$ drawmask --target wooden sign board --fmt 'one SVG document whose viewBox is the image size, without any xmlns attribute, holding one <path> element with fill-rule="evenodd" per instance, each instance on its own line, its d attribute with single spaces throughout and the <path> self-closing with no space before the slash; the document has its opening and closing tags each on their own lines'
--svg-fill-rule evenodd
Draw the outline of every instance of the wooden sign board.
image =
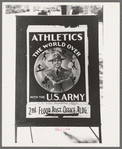
<svg viewBox="0 0 122 149">
<path fill-rule="evenodd" d="M 16 125 L 21 127 L 22 126 L 100 126 L 100 110 L 99 87 L 99 71 L 98 48 L 98 21 L 96 16 L 17 16 L 16 20 L 17 25 L 16 36 L 16 81 Z"/>
</svg>

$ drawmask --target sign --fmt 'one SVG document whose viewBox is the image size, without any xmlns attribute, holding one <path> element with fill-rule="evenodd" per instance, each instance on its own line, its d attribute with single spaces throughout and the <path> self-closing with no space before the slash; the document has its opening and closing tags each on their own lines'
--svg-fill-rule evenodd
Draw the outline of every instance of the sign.
<svg viewBox="0 0 122 149">
<path fill-rule="evenodd" d="M 17 16 L 16 19 L 17 26 L 16 31 L 16 97 L 15 120 L 16 126 L 84 126 L 100 126 L 100 110 L 99 87 L 99 70 L 98 47 L 98 18 L 95 16 Z"/>
<path fill-rule="evenodd" d="M 71 27 L 66 28 L 65 26 L 34 26 L 29 25 L 27 29 L 27 105 L 26 118 L 32 118 L 43 117 L 48 118 L 57 117 L 61 115 L 65 117 L 90 118 L 90 105 L 88 104 L 89 100 L 88 79 L 88 44 L 87 29 L 87 25 L 82 25 L 78 27 L 71 28 Z"/>
</svg>

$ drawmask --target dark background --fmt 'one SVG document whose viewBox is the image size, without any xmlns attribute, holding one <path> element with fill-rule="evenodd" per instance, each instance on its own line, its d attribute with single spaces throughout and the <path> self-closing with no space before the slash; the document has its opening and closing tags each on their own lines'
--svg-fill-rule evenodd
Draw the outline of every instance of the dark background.
<svg viewBox="0 0 122 149">
<path fill-rule="evenodd" d="M 99 85 L 99 71 L 98 50 L 98 20 L 97 16 L 17 16 L 16 40 L 17 44 L 16 45 L 16 97 L 15 118 L 15 122 L 17 126 L 99 126 L 100 124 L 100 106 Z M 26 30 L 28 26 L 29 25 L 62 25 L 74 27 L 80 25 L 88 25 L 89 51 L 89 99 L 89 103 L 91 106 L 91 118 L 62 118 L 64 119 L 56 118 L 33 118 L 35 119 L 26 118 L 26 105 L 27 99 L 26 95 L 27 87 L 26 82 L 27 84 L 26 72 L 27 68 L 26 53 L 27 46 L 26 35 Z"/>
<path fill-rule="evenodd" d="M 86 101 L 86 97 L 85 84 L 85 54 L 84 49 L 85 51 L 84 42 L 84 32 L 76 32 L 78 33 L 82 33 L 83 37 L 82 35 L 83 39 L 80 41 L 65 41 L 62 39 L 61 43 L 64 42 L 65 42 L 67 46 L 69 44 L 71 45 L 78 50 L 81 54 L 79 57 L 76 56 L 80 64 L 81 68 L 81 74 L 77 83 L 69 90 L 65 92 L 61 93 L 58 94 L 61 100 L 62 95 L 65 93 L 65 94 L 72 93 L 77 95 L 78 94 L 85 94 L 84 99 L 84 101 L 79 101 L 77 102 L 82 102 Z M 50 92 L 42 88 L 37 82 L 34 75 L 34 65 L 37 58 L 33 57 L 32 56 L 35 51 L 40 47 L 42 47 L 42 49 L 45 49 L 41 46 L 46 44 L 53 41 L 31 41 L 32 38 L 35 33 L 30 33 L 30 50 L 29 48 L 30 54 L 30 72 L 28 72 L 30 75 L 30 92 L 30 96 L 45 96 L 47 93 L 50 94 Z M 36 101 L 43 102 L 41 101 L 51 102 L 45 99 L 33 99 L 35 98 L 31 99 L 30 97 L 29 101 L 36 102 Z M 68 33 L 66 32 L 55 32 L 57 33 L 51 32 L 45 32 L 48 33 L 57 34 Z M 69 51 L 75 55 L 70 49 L 67 49 Z M 76 33 L 75 31 L 73 32 L 67 32 L 70 33 Z M 36 35 L 40 33 L 38 32 L 37 32 Z M 68 101 L 64 101 L 62 102 L 66 102 Z M 41 32 L 42 34 L 44 33 L 42 32 Z M 59 102 L 61 101 L 56 101 Z M 65 49 L 67 48 L 63 48 Z M 74 102 L 76 102 L 75 100 Z"/>
</svg>

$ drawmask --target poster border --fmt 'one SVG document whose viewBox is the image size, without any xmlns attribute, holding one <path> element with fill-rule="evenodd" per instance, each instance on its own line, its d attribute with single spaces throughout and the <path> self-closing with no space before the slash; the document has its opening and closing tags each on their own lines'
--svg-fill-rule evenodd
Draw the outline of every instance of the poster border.
<svg viewBox="0 0 122 149">
<path fill-rule="evenodd" d="M 99 77 L 98 58 L 98 37 L 97 39 L 98 33 L 98 18 L 95 16 L 89 17 L 91 16 L 83 16 L 83 21 L 79 19 L 82 16 L 75 16 L 77 17 L 72 16 L 59 16 L 50 16 L 50 17 L 46 16 L 34 16 L 34 20 L 34 22 L 32 23 L 31 22 L 33 16 L 27 16 L 29 17 L 23 16 L 17 16 L 17 23 L 20 24 L 22 23 L 26 25 L 22 27 L 22 32 L 19 31 L 20 26 L 18 24 L 16 35 L 22 36 L 21 42 L 20 42 L 20 38 L 16 37 L 17 46 L 15 47 L 17 48 L 16 67 L 21 64 L 19 59 L 23 58 L 22 57 L 22 53 L 19 57 L 21 46 L 22 45 L 18 43 L 22 43 L 25 47 L 25 39 L 26 37 L 22 34 L 26 29 L 29 23 L 33 24 L 37 23 L 35 24 L 40 24 L 40 18 L 43 23 L 43 24 L 47 23 L 47 17 L 48 17 L 48 23 L 52 25 L 54 24 L 54 25 L 58 23 L 62 25 L 63 22 L 59 20 L 62 17 L 62 20 L 67 22 L 73 24 L 73 19 L 77 21 L 77 25 L 80 24 L 86 24 L 89 26 L 89 30 L 88 35 L 89 33 L 89 38 L 93 36 L 97 37 L 93 39 L 95 40 L 90 40 L 89 43 L 90 48 L 89 50 L 89 63 L 91 64 L 89 67 L 89 78 L 91 78 L 95 75 L 96 76 L 93 81 L 93 79 L 89 79 L 89 85 L 90 83 L 89 90 L 90 88 L 89 96 L 92 100 L 89 99 L 89 103 L 92 107 L 96 107 L 97 108 L 92 108 L 91 114 L 92 114 L 90 119 L 82 119 L 76 118 L 73 122 L 71 118 L 63 119 L 59 119 L 59 124 L 58 121 L 54 119 L 51 120 L 54 122 L 49 123 L 48 118 L 45 120 L 43 119 L 36 119 L 33 121 L 29 119 L 25 119 L 25 101 L 21 102 L 21 100 L 23 100 L 23 96 L 25 98 L 26 92 L 25 84 L 27 79 L 23 76 L 26 76 L 25 69 L 22 69 L 25 67 L 23 67 L 16 72 L 16 99 L 15 118 L 15 124 L 17 124 L 17 127 L 28 126 L 48 126 L 66 126 L 66 125 L 75 127 L 77 126 L 98 127 L 101 125 L 100 110 L 99 105 L 100 107 L 100 99 L 98 101 L 97 98 L 100 98 L 99 90 Z M 21 115 L 19 111 L 21 106 L 24 108 L 21 113 Z M 57 18 L 57 21 L 52 23 L 51 20 L 55 17 L 55 21 Z M 19 85 L 19 78 L 20 80 L 22 76 L 23 80 Z M 22 86 L 22 92 L 19 91 L 20 86 L 21 88 Z M 93 53 L 90 49 L 94 49 L 94 53 Z M 94 97 L 94 87 L 96 92 Z M 95 60 L 93 62 L 92 59 L 94 56 Z M 26 61 L 26 57 L 24 57 L 24 62 Z M 25 54 L 25 51 L 22 51 L 23 54 Z M 21 97 L 21 92 L 23 95 Z M 94 23 L 94 26 L 91 24 Z M 98 105 L 97 107 L 94 105 Z M 95 42 L 94 43 L 94 44 L 91 43 Z M 94 71 L 91 70 L 95 69 L 94 70 Z M 42 121 L 42 120 L 43 120 L 43 124 Z"/>
</svg>

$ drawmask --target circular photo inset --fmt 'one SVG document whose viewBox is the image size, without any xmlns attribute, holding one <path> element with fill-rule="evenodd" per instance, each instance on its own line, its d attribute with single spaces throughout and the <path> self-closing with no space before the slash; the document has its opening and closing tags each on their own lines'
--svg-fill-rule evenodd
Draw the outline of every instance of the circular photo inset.
<svg viewBox="0 0 122 149">
<path fill-rule="evenodd" d="M 80 76 L 81 71 L 79 62 L 77 58 L 73 53 L 66 49 L 57 47 L 55 48 L 51 48 L 46 50 L 39 55 L 35 62 L 34 67 L 34 75 L 36 80 L 41 87 L 50 92 L 55 93 L 60 93 L 65 92 L 72 88 L 77 82 Z"/>
</svg>

